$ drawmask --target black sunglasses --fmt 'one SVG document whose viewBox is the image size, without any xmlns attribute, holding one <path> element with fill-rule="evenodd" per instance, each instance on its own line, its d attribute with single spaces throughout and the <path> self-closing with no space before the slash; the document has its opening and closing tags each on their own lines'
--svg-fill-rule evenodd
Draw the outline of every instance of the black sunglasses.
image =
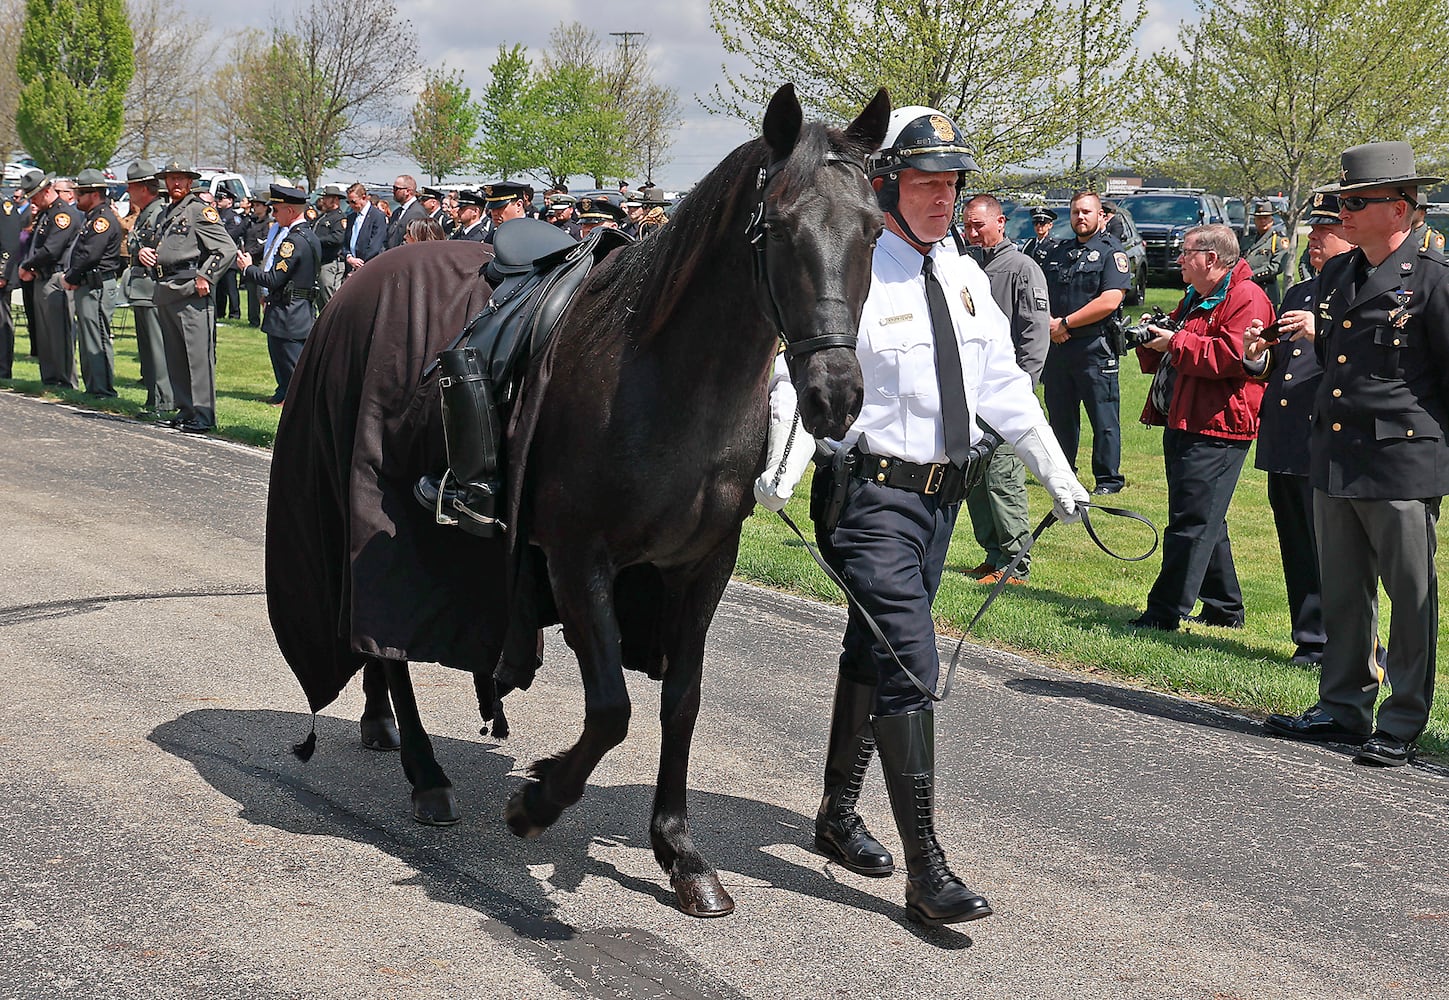
<svg viewBox="0 0 1449 1000">
<path fill-rule="evenodd" d="M 1339 196 L 1339 203 L 1340 207 L 1349 211 L 1356 212 L 1362 211 L 1369 204 L 1389 203 L 1408 200 L 1402 195 L 1394 196 L 1365 197 L 1357 196 Z"/>
</svg>

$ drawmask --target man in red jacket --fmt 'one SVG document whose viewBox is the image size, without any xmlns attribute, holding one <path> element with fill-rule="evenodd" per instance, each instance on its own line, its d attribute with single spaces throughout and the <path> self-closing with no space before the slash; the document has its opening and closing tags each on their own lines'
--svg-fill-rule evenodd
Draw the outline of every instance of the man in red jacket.
<svg viewBox="0 0 1449 1000">
<path fill-rule="evenodd" d="M 1238 629 L 1244 623 L 1244 607 L 1232 557 L 1225 516 L 1249 447 L 1257 433 L 1263 384 L 1250 378 L 1244 367 L 1244 334 L 1254 319 L 1268 325 L 1274 317 L 1273 307 L 1240 255 L 1236 234 L 1226 225 L 1205 225 L 1186 232 L 1180 256 L 1183 276 L 1189 287 L 1172 316 L 1180 328 L 1174 332 L 1154 326 L 1155 338 L 1137 349 L 1142 371 L 1152 373 L 1169 361 L 1178 372 L 1167 414 L 1162 415 L 1149 400 L 1142 416 L 1143 423 L 1165 425 L 1163 447 L 1170 513 L 1163 538 L 1161 570 L 1148 596 L 1146 611 L 1130 623 L 1136 627 L 1174 631 L 1201 598 L 1204 610 L 1193 621 Z"/>
</svg>

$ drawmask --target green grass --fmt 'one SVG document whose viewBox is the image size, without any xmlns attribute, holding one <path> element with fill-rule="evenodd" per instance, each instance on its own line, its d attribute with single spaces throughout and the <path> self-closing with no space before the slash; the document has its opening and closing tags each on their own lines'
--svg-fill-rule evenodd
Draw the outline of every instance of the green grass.
<svg viewBox="0 0 1449 1000">
<path fill-rule="evenodd" d="M 1094 547 L 1080 526 L 1053 526 L 1036 542 L 1030 584 L 1007 589 L 978 626 L 971 639 L 980 645 L 1014 651 L 1075 671 L 1108 676 L 1261 715 L 1271 711 L 1300 710 L 1316 700 L 1316 672 L 1292 666 L 1288 613 L 1264 473 L 1253 469 L 1250 453 L 1229 514 L 1236 563 L 1248 611 L 1246 628 L 1234 631 L 1188 624 L 1178 633 L 1138 633 L 1125 623 L 1143 609 L 1146 595 L 1160 566 L 1160 554 L 1133 564 L 1112 559 Z M 218 434 L 265 448 L 273 441 L 279 410 L 263 404 L 274 388 L 264 334 L 245 325 L 224 321 L 218 329 Z M 744 524 L 737 577 L 821 601 L 843 603 L 841 597 L 779 518 L 758 509 Z M 1128 485 L 1116 503 L 1143 513 L 1161 527 L 1166 521 L 1166 489 L 1162 471 L 1161 430 L 1137 422 L 1149 381 L 1130 356 L 1124 359 L 1122 379 L 1122 466 Z M 0 381 L 0 386 L 124 414 L 137 415 L 144 401 L 133 329 L 126 325 L 116 334 L 117 400 L 92 400 L 82 392 L 42 389 L 34 360 L 17 358 L 15 380 Z M 943 634 L 959 634 L 988 594 L 988 588 L 961 575 L 981 559 L 963 514 L 935 610 Z M 1112 549 L 1128 554 L 1143 551 L 1151 537 L 1142 525 L 1117 518 L 1101 518 L 1094 524 Z M 1421 744 L 1434 755 L 1449 753 L 1449 707 L 1441 697 Z M 1029 487 L 1033 524 L 1049 507 L 1044 492 L 1033 481 Z M 1180 292 L 1153 288 L 1146 305 L 1174 306 Z M 808 531 L 808 515 L 802 493 L 788 508 L 793 518 Z M 1090 428 L 1083 421 L 1082 462 L 1090 455 Z M 22 320 L 16 339 L 20 353 L 27 343 Z M 1449 677 L 1441 666 L 1438 689 L 1449 690 Z M 1387 601 L 1379 614 L 1387 637 Z"/>
</svg>

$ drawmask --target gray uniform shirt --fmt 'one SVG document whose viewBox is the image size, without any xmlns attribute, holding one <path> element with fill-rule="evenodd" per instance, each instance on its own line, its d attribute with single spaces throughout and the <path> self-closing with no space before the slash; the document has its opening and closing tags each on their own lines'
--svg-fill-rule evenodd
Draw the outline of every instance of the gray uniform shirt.
<svg viewBox="0 0 1449 1000">
<path fill-rule="evenodd" d="M 1050 344 L 1050 308 L 1044 273 L 1036 261 L 1016 248 L 1009 240 L 1004 240 L 995 247 L 984 250 L 983 268 L 989 280 L 993 299 L 1008 319 L 1018 366 L 1031 377 L 1033 386 L 1038 384 Z"/>
</svg>

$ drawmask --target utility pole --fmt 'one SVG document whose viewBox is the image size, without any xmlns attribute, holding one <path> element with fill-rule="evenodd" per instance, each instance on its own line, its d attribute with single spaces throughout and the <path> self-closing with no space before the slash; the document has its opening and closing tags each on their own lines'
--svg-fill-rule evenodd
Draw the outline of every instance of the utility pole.
<svg viewBox="0 0 1449 1000">
<path fill-rule="evenodd" d="M 626 67 L 629 65 L 630 51 L 634 39 L 644 36 L 645 33 L 640 31 L 620 31 L 616 32 L 608 32 L 612 36 L 620 39 L 620 45 L 623 50 L 623 62 Z"/>
<path fill-rule="evenodd" d="M 1077 119 L 1075 173 L 1080 176 L 1082 171 L 1084 126 L 1083 92 L 1085 85 L 1088 17 L 1088 0 L 1082 0 L 1082 11 L 1078 68 Z"/>
</svg>

